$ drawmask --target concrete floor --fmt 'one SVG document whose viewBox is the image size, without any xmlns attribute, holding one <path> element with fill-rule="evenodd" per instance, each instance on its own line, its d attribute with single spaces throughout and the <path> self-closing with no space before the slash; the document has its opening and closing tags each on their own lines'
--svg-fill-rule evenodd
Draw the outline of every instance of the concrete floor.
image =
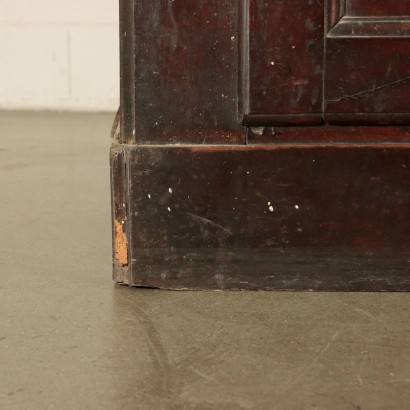
<svg viewBox="0 0 410 410">
<path fill-rule="evenodd" d="M 0 260 L 0 409 L 313 409 L 380 410 L 410 408 L 410 294 L 270 293 L 174 292 L 130 289 L 114 286 L 111 280 L 111 247 L 108 151 L 110 142 L 108 137 L 113 115 L 22 113 L 4 113 L 0 114 L 1 255 Z"/>
</svg>

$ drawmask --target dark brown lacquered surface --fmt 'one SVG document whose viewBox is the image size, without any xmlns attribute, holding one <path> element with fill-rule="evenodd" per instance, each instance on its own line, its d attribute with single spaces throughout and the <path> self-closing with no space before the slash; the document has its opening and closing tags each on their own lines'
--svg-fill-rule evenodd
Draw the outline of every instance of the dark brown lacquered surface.
<svg viewBox="0 0 410 410">
<path fill-rule="evenodd" d="M 246 123 L 253 123 L 253 116 L 262 115 L 266 116 L 265 124 L 269 122 L 287 122 L 292 124 L 296 118 L 287 114 L 303 114 L 304 118 L 303 122 L 312 123 L 320 123 L 322 110 L 323 40 L 324 11 L 323 0 L 316 0 L 312 2 L 301 2 L 297 0 L 273 2 L 253 0 L 244 1 L 241 30 L 246 38 L 243 51 L 245 57 L 242 63 L 246 65 L 244 71 L 243 85 L 246 95 L 243 102 L 243 111 Z"/>
<path fill-rule="evenodd" d="M 361 143 L 391 143 L 410 142 L 410 127 L 406 126 L 342 126 L 329 125 L 325 126 L 318 126 L 302 127 L 298 126 L 286 127 L 248 127 L 247 132 L 248 143 L 273 143 L 277 144 L 284 143 L 308 143 L 312 144 L 323 143 L 350 143 L 354 144 Z"/>
<path fill-rule="evenodd" d="M 119 7 L 120 29 L 120 55 L 121 59 L 120 68 L 120 135 L 119 140 L 126 143 L 132 142 L 136 139 L 134 134 L 135 126 L 135 36 L 134 11 L 135 1 L 128 0 L 119 0 Z"/>
<path fill-rule="evenodd" d="M 366 16 L 370 15 L 375 16 L 399 16 L 410 15 L 410 2 L 407 0 L 386 0 L 382 1 L 376 0 L 342 0 L 346 2 L 347 14 L 354 16 Z M 341 0 L 334 0 L 337 1 Z"/>
<path fill-rule="evenodd" d="M 134 147 L 127 152 L 130 169 L 127 228 L 131 227 L 130 236 L 131 284 L 169 288 L 255 288 L 341 290 L 410 290 L 409 264 L 410 240 L 410 194 L 407 187 L 410 177 L 409 149 L 407 145 L 342 146 L 297 146 L 280 148 L 271 146 L 223 147 L 216 146 L 175 148 L 167 147 Z"/>
<path fill-rule="evenodd" d="M 129 116 L 134 125 L 124 125 L 127 134 L 123 139 L 147 143 L 169 143 L 185 141 L 190 143 L 219 142 L 230 143 L 243 141 L 243 134 L 238 123 L 238 10 L 237 0 L 222 0 L 154 1 L 150 0 L 128 1 L 121 1 L 124 10 L 129 10 L 133 2 L 134 23 L 132 31 L 127 18 L 124 22 L 122 32 L 125 43 L 130 35 L 135 37 L 133 52 L 127 48 L 123 60 L 124 70 L 130 78 L 135 74 L 135 80 L 123 85 L 125 111 L 135 109 L 135 119 Z M 128 90 L 135 89 L 134 97 Z M 134 56 L 131 60 L 129 54 Z"/>
<path fill-rule="evenodd" d="M 122 141 L 134 143 L 244 143 L 244 137 L 239 123 L 256 126 L 289 125 L 318 125 L 328 122 L 338 124 L 409 124 L 410 32 L 409 5 L 405 2 L 346 1 L 341 0 L 305 2 L 291 1 L 268 2 L 260 0 L 217 0 L 154 2 L 143 0 L 121 0 L 122 98 Z"/>
<path fill-rule="evenodd" d="M 410 2 L 379 2 L 367 0 L 341 2 L 336 0 L 330 2 L 328 8 L 330 19 L 326 41 L 325 82 L 325 96 L 324 117 L 326 122 L 341 123 L 382 123 L 393 124 L 402 123 L 409 123 L 410 102 L 409 97 L 410 91 Z M 363 113 L 372 114 L 363 117 Z"/>
<path fill-rule="evenodd" d="M 349 118 L 353 117 L 353 113 L 380 113 L 385 123 L 394 122 L 395 113 L 410 113 L 410 39 L 366 38 L 327 38 L 326 79 L 326 109 L 325 120 L 327 114 L 338 113 L 347 113 Z M 380 118 L 376 115 L 369 122 L 378 122 Z M 344 116 L 340 114 L 338 122 L 345 122 Z"/>
</svg>

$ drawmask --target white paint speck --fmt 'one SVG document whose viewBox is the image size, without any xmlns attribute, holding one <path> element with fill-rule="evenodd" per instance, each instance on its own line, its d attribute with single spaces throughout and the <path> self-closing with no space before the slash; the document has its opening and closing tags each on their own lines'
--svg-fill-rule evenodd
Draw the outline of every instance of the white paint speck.
<svg viewBox="0 0 410 410">
<path fill-rule="evenodd" d="M 262 136 L 264 131 L 265 127 L 251 127 L 251 130 L 252 134 L 260 136 Z"/>
<path fill-rule="evenodd" d="M 295 205 L 295 209 L 299 209 L 299 205 Z"/>
<path fill-rule="evenodd" d="M 151 199 L 151 196 L 152 195 L 148 194 L 148 198 Z"/>
<path fill-rule="evenodd" d="M 126 206 L 126 204 L 124 202 L 123 205 L 124 209 Z"/>
<path fill-rule="evenodd" d="M 173 192 L 172 188 L 168 188 L 170 189 L 168 190 L 171 195 Z"/>
<path fill-rule="evenodd" d="M 235 37 L 233 35 L 231 38 L 231 41 L 234 41 L 235 39 Z"/>
<path fill-rule="evenodd" d="M 133 136 L 137 135 L 136 134 L 136 130 L 134 128 L 133 132 Z"/>
<path fill-rule="evenodd" d="M 167 208 L 169 212 L 171 212 L 171 208 L 169 207 Z"/>
<path fill-rule="evenodd" d="M 276 62 L 272 61 L 270 62 L 271 66 L 274 66 L 276 64 L 274 63 Z"/>
<path fill-rule="evenodd" d="M 273 206 L 269 206 L 269 211 L 271 212 L 275 211 L 274 210 Z"/>
<path fill-rule="evenodd" d="M 271 204 L 271 202 L 268 202 L 268 206 L 272 205 Z"/>
</svg>

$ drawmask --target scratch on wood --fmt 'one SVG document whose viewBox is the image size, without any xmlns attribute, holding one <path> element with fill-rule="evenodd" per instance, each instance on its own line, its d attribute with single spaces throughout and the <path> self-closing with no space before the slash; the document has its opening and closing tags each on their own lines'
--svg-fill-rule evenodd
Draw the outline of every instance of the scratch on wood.
<svg viewBox="0 0 410 410">
<path fill-rule="evenodd" d="M 330 99 L 329 102 L 337 102 L 350 99 L 355 99 L 355 98 L 365 94 L 380 90 L 381 89 L 398 84 L 410 80 L 410 76 L 408 76 L 392 82 L 391 82 L 366 90 L 356 93 L 349 95 L 343 96 L 337 99 Z"/>
<path fill-rule="evenodd" d="M 115 242 L 116 258 L 122 266 L 128 266 L 128 243 L 126 235 L 123 228 L 123 224 L 119 221 L 115 220 Z"/>
<path fill-rule="evenodd" d="M 210 225 L 216 227 L 220 229 L 226 233 L 230 235 L 233 235 L 232 231 L 213 221 L 204 217 L 202 217 L 198 215 L 187 212 L 187 215 L 194 219 Z"/>
</svg>

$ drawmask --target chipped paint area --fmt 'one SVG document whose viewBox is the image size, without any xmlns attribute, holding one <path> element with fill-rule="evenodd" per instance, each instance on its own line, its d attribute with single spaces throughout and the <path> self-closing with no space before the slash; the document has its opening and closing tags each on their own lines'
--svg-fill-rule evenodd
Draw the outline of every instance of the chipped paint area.
<svg viewBox="0 0 410 410">
<path fill-rule="evenodd" d="M 119 221 L 115 220 L 115 257 L 119 262 L 123 266 L 128 266 L 128 243 L 126 235 L 124 231 L 123 224 Z"/>
</svg>

